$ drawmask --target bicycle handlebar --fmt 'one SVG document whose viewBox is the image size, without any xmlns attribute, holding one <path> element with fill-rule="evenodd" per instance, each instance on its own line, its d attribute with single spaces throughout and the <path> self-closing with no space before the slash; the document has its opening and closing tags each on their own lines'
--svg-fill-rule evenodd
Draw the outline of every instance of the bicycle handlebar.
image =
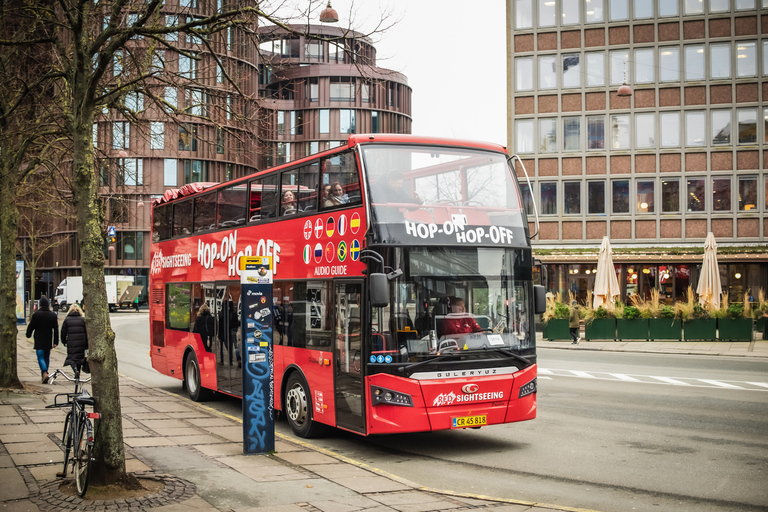
<svg viewBox="0 0 768 512">
<path fill-rule="evenodd" d="M 91 377 L 89 377 L 85 380 L 79 380 L 79 371 L 73 378 L 68 375 L 61 369 L 56 369 L 49 377 L 48 381 L 51 385 L 55 380 L 58 375 L 62 375 L 66 379 L 71 382 L 78 384 L 79 383 L 83 384 L 91 381 Z"/>
</svg>

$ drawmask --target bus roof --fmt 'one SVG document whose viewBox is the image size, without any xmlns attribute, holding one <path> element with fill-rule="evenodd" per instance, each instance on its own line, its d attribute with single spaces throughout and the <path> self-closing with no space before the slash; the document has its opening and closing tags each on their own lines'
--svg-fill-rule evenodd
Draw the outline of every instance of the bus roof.
<svg viewBox="0 0 768 512">
<path fill-rule="evenodd" d="M 346 145 L 330 149 L 289 162 L 223 183 L 207 182 L 190 183 L 176 189 L 169 189 L 161 196 L 152 200 L 153 206 L 200 193 L 209 188 L 216 187 L 220 185 L 237 183 L 246 180 L 263 173 L 294 167 L 321 157 L 327 153 L 336 153 L 361 144 L 372 143 L 395 144 L 419 144 L 450 147 L 460 147 L 487 150 L 507 154 L 506 148 L 501 145 L 487 142 L 403 134 L 385 134 L 350 134 Z"/>
</svg>

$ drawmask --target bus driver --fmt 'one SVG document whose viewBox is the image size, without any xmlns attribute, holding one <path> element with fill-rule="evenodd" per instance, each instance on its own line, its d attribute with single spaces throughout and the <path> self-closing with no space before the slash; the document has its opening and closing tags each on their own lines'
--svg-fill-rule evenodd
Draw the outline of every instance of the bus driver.
<svg viewBox="0 0 768 512">
<path fill-rule="evenodd" d="M 442 321 L 442 332 L 444 335 L 477 332 L 483 330 L 472 316 L 466 313 L 465 300 L 460 298 L 456 298 L 451 303 L 451 313 L 446 316 Z"/>
</svg>

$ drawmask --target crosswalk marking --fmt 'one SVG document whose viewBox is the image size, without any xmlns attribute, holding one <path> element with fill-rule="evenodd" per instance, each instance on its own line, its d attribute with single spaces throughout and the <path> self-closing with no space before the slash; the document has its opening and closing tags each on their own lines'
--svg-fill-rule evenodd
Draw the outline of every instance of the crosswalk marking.
<svg viewBox="0 0 768 512">
<path fill-rule="evenodd" d="M 644 384 L 655 384 L 725 389 L 732 390 L 757 391 L 768 391 L 768 382 L 755 382 L 711 379 L 688 377 L 672 377 L 603 372 L 597 371 L 570 370 L 538 367 L 538 374 L 543 379 L 552 380 L 557 377 L 575 377 L 596 380 L 606 380 L 620 382 Z"/>
</svg>

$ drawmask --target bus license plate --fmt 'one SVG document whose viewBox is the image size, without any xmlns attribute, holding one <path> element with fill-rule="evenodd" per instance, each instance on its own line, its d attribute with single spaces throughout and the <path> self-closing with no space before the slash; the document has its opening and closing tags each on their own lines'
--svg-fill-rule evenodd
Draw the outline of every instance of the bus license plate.
<svg viewBox="0 0 768 512">
<path fill-rule="evenodd" d="M 452 418 L 452 428 L 462 428 L 478 426 L 487 425 L 487 418 L 485 414 L 476 416 L 456 417 Z"/>
</svg>

